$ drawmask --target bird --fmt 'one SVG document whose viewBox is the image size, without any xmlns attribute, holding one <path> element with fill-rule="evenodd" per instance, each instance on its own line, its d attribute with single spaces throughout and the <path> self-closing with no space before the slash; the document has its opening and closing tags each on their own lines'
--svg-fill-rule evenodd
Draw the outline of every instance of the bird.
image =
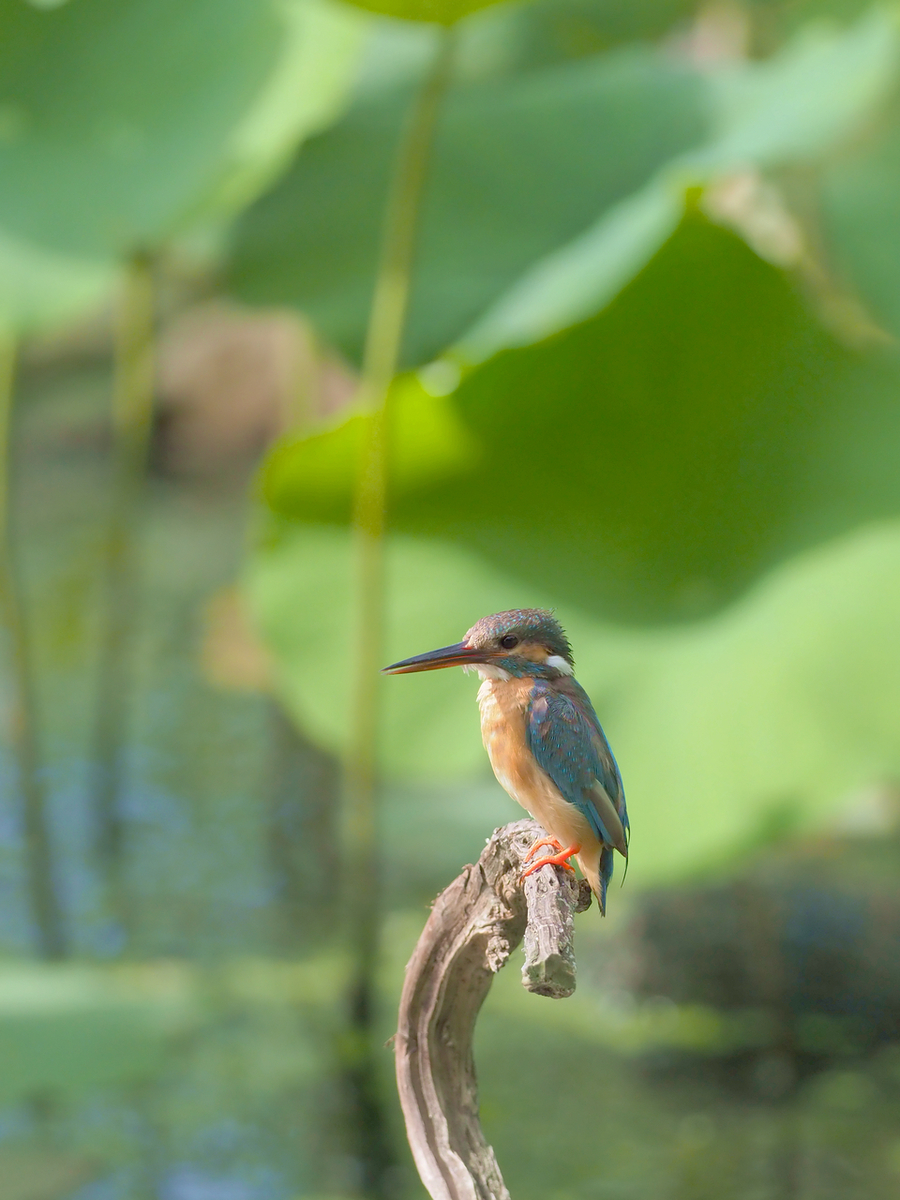
<svg viewBox="0 0 900 1200">
<path fill-rule="evenodd" d="M 590 699 L 574 676 L 574 660 L 569 639 L 551 611 L 527 608 L 500 612 L 479 619 L 458 643 L 411 657 L 383 668 L 382 674 L 395 675 L 459 666 L 477 672 L 482 681 L 478 692 L 482 737 L 495 777 L 508 794 L 532 815 L 548 834 L 529 849 L 527 862 L 544 846 L 555 851 L 532 862 L 522 878 L 548 863 L 574 870 L 570 860 L 574 858 L 597 898 L 601 914 L 605 916 L 608 885 L 613 873 L 614 851 L 628 859 L 630 828 L 620 771 Z"/>
</svg>

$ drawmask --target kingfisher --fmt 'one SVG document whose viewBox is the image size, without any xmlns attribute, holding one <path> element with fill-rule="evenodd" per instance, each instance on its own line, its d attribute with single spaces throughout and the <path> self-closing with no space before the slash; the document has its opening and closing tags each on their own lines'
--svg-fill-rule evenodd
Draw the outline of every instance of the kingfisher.
<svg viewBox="0 0 900 1200">
<path fill-rule="evenodd" d="M 507 793 L 530 813 L 550 836 L 537 840 L 527 853 L 527 862 L 544 846 L 555 851 L 532 862 L 522 877 L 549 863 L 574 871 L 570 861 L 574 858 L 598 900 L 601 914 L 605 914 L 607 888 L 613 872 L 614 850 L 627 860 L 630 829 L 620 771 L 589 697 L 574 677 L 574 660 L 569 640 L 551 612 L 541 609 L 515 609 L 486 616 L 472 625 L 461 642 L 400 661 L 382 669 L 384 674 L 401 674 L 458 666 L 477 672 L 482 681 L 478 694 L 483 741 L 496 778 Z"/>
</svg>

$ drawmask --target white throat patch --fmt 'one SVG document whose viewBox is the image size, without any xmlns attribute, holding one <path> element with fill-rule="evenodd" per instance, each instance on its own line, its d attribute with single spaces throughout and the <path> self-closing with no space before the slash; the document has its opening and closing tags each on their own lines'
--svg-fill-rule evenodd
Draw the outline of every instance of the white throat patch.
<svg viewBox="0 0 900 1200">
<path fill-rule="evenodd" d="M 509 672 L 498 666 L 490 664 L 475 664 L 474 669 L 483 680 L 508 681 L 512 678 Z"/>
</svg>

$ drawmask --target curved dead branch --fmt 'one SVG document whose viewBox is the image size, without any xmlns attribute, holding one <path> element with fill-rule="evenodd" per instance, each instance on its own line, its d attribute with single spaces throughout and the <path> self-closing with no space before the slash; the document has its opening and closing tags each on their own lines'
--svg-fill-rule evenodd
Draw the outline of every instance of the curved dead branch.
<svg viewBox="0 0 900 1200">
<path fill-rule="evenodd" d="M 521 883 L 527 850 L 545 832 L 533 820 L 522 820 L 496 830 L 476 864 L 465 869 L 438 898 L 406 970 L 395 1048 L 398 1087 L 411 1149 L 423 1182 L 433 1200 L 510 1200 L 498 1164 L 480 1126 L 472 1045 L 476 1018 L 496 974 L 525 936 L 526 951 L 522 985 L 534 993 L 559 999 L 571 995 L 575 987 L 575 960 L 572 942 L 574 913 L 590 905 L 590 889 L 561 868 L 545 866 Z"/>
</svg>

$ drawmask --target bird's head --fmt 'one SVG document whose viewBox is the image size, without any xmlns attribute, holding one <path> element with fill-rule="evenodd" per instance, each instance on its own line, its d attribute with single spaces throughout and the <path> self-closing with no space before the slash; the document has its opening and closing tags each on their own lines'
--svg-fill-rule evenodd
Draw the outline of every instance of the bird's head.
<svg viewBox="0 0 900 1200">
<path fill-rule="evenodd" d="M 561 626 L 549 611 L 538 609 L 517 609 L 486 616 L 474 624 L 461 642 L 403 660 L 383 669 L 384 674 L 411 673 L 453 666 L 474 667 L 483 678 L 503 679 L 528 676 L 547 678 L 573 674 L 573 661 L 571 647 Z"/>
</svg>

